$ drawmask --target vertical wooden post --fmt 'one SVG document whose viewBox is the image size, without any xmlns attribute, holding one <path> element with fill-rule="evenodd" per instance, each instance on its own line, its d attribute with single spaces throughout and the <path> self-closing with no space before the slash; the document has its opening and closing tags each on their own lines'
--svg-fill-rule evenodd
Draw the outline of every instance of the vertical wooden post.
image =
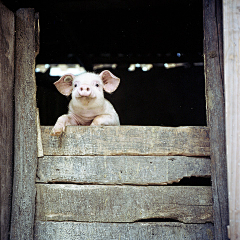
<svg viewBox="0 0 240 240">
<path fill-rule="evenodd" d="M 35 183 L 38 151 L 37 146 L 37 124 L 36 93 L 35 70 L 35 14 L 34 9 L 19 9 L 16 13 L 16 41 L 15 64 L 15 137 L 14 160 L 13 194 L 11 229 L 11 234 L 10 238 L 18 240 L 23 239 L 33 239 L 33 232 L 35 209 L 35 196 L 36 194 Z"/>
<path fill-rule="evenodd" d="M 226 158 L 225 135 L 225 110 L 224 103 L 223 54 L 223 37 L 222 14 L 222 6 L 221 1 L 215 0 L 203 0 L 204 20 L 204 62 L 205 70 L 206 92 L 207 114 L 207 121 L 210 128 L 211 165 L 212 176 L 212 180 L 213 202 L 215 239 L 227 239 L 228 211 L 227 180 L 227 163 Z"/>
<path fill-rule="evenodd" d="M 12 180 L 13 152 L 13 131 L 14 107 L 13 96 L 14 74 L 14 52 L 15 30 L 15 25 L 14 14 L 9 10 L 0 2 L 0 180 L 0 217 L 1 221 L 0 234 L 0 239 L 5 240 L 9 239 L 11 209 Z"/>
<path fill-rule="evenodd" d="M 240 151 L 240 137 L 239 133 L 240 129 L 240 24 L 239 26 L 240 18 L 240 0 L 225 0 L 223 5 L 224 27 L 224 58 L 225 80 L 225 89 L 226 111 L 226 136 L 227 150 L 228 172 L 229 213 L 230 220 L 229 237 L 233 240 L 240 238 Z"/>
</svg>

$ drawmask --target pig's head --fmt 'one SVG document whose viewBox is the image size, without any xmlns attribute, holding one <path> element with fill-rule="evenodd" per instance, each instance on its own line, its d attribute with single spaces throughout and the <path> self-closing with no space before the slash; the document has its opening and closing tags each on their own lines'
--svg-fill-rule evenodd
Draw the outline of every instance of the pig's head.
<svg viewBox="0 0 240 240">
<path fill-rule="evenodd" d="M 59 92 L 66 96 L 72 95 L 72 99 L 79 101 L 83 103 L 88 102 L 92 99 L 99 99 L 99 100 L 104 98 L 103 90 L 109 93 L 111 93 L 115 91 L 119 85 L 120 79 L 115 76 L 109 71 L 105 70 L 99 74 L 91 73 L 84 73 L 77 76 L 70 74 L 63 75 L 58 81 L 54 83 Z"/>
</svg>

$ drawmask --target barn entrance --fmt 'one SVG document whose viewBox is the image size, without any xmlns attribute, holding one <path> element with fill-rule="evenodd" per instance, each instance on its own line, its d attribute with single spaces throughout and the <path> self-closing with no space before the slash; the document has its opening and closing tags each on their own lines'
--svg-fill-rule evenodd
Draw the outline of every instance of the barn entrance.
<svg viewBox="0 0 240 240">
<path fill-rule="evenodd" d="M 213 110 L 217 107 L 221 110 L 221 99 L 216 98 L 212 101 L 215 90 L 223 85 L 214 82 L 222 78 L 221 72 L 214 72 L 217 61 L 216 57 L 220 48 L 216 48 L 217 41 L 212 41 L 216 25 L 210 25 L 216 20 L 210 17 L 222 9 L 213 3 L 204 2 L 204 15 L 203 28 L 205 32 L 204 42 L 206 91 L 208 106 L 207 112 L 208 120 L 206 125 L 206 117 L 204 91 L 204 73 L 201 50 L 194 58 L 195 50 L 186 55 L 187 48 L 175 52 L 172 50 L 165 53 L 159 47 L 159 52 L 151 52 L 151 42 L 147 43 L 148 48 L 147 53 L 136 51 L 145 48 L 139 46 L 131 53 L 125 48 L 122 53 L 110 52 L 111 46 L 107 44 L 103 53 L 90 53 L 90 48 L 85 48 L 86 52 L 76 51 L 78 56 L 67 53 L 68 60 L 65 64 L 78 64 L 86 70 L 100 70 L 102 65 L 109 68 L 122 79 L 122 89 L 117 93 L 109 97 L 119 113 L 123 126 L 98 128 L 80 127 L 68 127 L 66 133 L 60 137 L 49 137 L 50 130 L 56 116 L 51 109 L 51 94 L 56 99 L 51 86 L 53 78 L 49 71 L 44 73 L 38 72 L 35 82 L 35 52 L 37 52 L 36 17 L 34 9 L 19 9 L 16 14 L 16 69 L 15 80 L 15 124 L 15 165 L 13 187 L 13 200 L 11 234 L 13 239 L 19 239 L 25 234 L 30 239 L 48 239 L 54 237 L 68 239 L 85 236 L 91 239 L 113 237 L 131 239 L 151 239 L 167 236 L 171 239 L 177 236 L 201 239 L 211 239 L 218 234 L 223 237 L 226 233 L 221 216 L 226 209 L 223 204 L 226 191 L 218 188 L 219 175 L 224 174 L 223 154 L 213 147 L 221 145 L 218 129 L 214 128 L 214 122 L 217 116 Z M 56 52 L 49 52 L 48 62 L 41 62 L 41 50 L 36 63 L 54 65 L 63 63 L 60 56 L 58 63 L 54 56 Z M 187 87 L 186 92 L 191 92 L 190 97 L 179 95 L 182 85 Z M 67 107 L 67 100 L 58 99 L 56 103 Z M 40 113 L 40 121 L 38 121 L 36 104 L 37 100 Z M 154 97 L 150 98 L 142 93 L 143 89 Z M 188 3 L 186 9 L 194 9 L 194 5 Z M 204 113 L 198 118 L 193 114 L 197 112 Z M 156 109 L 160 109 L 165 114 L 159 114 Z M 142 31 L 135 29 L 136 35 Z M 151 93 L 152 86 L 157 91 Z M 141 114 L 143 108 L 147 114 Z M 223 171 L 217 172 L 218 167 Z M 180 14 L 176 9 L 175 14 Z"/>
</svg>

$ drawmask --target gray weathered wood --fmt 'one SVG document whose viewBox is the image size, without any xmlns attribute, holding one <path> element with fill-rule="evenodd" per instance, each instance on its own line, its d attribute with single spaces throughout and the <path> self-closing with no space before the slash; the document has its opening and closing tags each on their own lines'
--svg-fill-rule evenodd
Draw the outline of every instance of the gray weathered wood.
<svg viewBox="0 0 240 240">
<path fill-rule="evenodd" d="M 198 176 L 207 177 L 211 177 L 210 166 L 210 158 L 199 158 L 180 156 L 118 156 L 57 156 L 46 156 L 43 158 L 39 158 L 38 163 L 37 178 L 37 182 L 61 182 L 109 184 L 126 184 L 149 185 L 153 184 L 162 185 L 180 181 L 184 177 Z"/>
<path fill-rule="evenodd" d="M 204 0 L 204 54 L 206 86 L 207 117 L 207 120 L 210 131 L 211 159 L 212 182 L 212 186 L 214 203 L 213 207 L 214 211 L 214 219 L 215 235 L 216 239 L 228 239 L 227 228 L 229 216 L 228 209 L 227 173 L 226 149 L 225 142 L 226 144 L 225 131 L 225 117 L 224 92 L 223 49 L 223 34 L 222 11 L 222 1 L 212 0 Z"/>
<path fill-rule="evenodd" d="M 115 155 L 175 155 L 198 156 L 209 156 L 210 152 L 209 145 L 209 129 L 206 127 L 163 127 L 141 126 L 111 126 L 99 127 L 77 126 L 68 126 L 66 132 L 61 137 L 50 136 L 51 127 L 41 127 L 43 141 L 44 155 Z"/>
<path fill-rule="evenodd" d="M 43 151 L 42 140 L 41 133 L 40 120 L 39 113 L 39 109 L 37 109 L 37 138 L 38 152 L 38 156 L 39 158 L 44 156 Z"/>
<path fill-rule="evenodd" d="M 239 12 L 240 0 L 227 0 L 223 2 L 224 31 L 224 76 L 226 80 L 224 85 L 226 108 L 226 139 L 228 174 L 229 219 L 230 228 L 228 233 L 230 239 L 240 239 L 240 164 L 240 137 L 239 133 L 240 129 L 240 111 L 239 107 L 240 101 L 240 90 L 239 86 L 240 80 L 239 68 L 240 64 L 239 52 L 240 44 L 240 16 Z"/>
<path fill-rule="evenodd" d="M 35 185 L 37 158 L 37 123 L 36 100 L 35 64 L 35 14 L 34 9 L 19 9 L 16 13 L 16 54 L 15 59 L 16 63 L 15 68 L 15 132 L 14 165 L 13 190 L 13 197 L 11 227 L 11 239 L 33 239 L 33 232 L 35 209 L 35 196 L 36 192 Z"/>
<path fill-rule="evenodd" d="M 14 53 L 15 31 L 15 25 L 14 14 L 8 9 L 0 2 L 0 130 L 0 194 L 1 198 L 0 205 L 0 217 L 1 221 L 0 232 L 0 239 L 5 240 L 9 239 L 11 211 L 12 178 L 13 164 L 13 137 L 14 125 L 13 127 L 14 120 L 13 116 L 14 110 L 13 96 L 14 74 Z"/>
<path fill-rule="evenodd" d="M 186 223 L 203 223 L 212 221 L 212 196 L 211 187 L 201 187 L 179 186 L 175 187 L 163 186 L 114 186 L 94 185 L 52 184 L 36 184 L 37 189 L 36 208 L 36 219 L 44 221 L 70 221 L 93 222 L 134 222 L 142 219 L 163 218 L 171 218 Z"/>
<path fill-rule="evenodd" d="M 39 13 L 35 13 L 35 57 L 39 54 L 40 48 L 40 26 L 39 17 Z"/>
<path fill-rule="evenodd" d="M 157 222 L 153 223 L 89 223 L 63 222 L 48 222 L 36 221 L 35 236 L 35 240 L 82 240 L 120 240 L 118 239 L 125 240 L 177 240 L 195 239 L 200 240 L 214 240 L 213 226 L 211 223 L 203 224 L 194 224 L 172 223 L 161 223 Z"/>
</svg>

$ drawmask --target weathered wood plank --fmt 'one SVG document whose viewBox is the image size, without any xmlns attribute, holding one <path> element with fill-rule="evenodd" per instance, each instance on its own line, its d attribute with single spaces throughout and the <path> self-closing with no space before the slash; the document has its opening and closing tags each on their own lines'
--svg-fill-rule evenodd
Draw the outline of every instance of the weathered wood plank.
<svg viewBox="0 0 240 240">
<path fill-rule="evenodd" d="M 209 146 L 208 127 L 163 127 L 141 126 L 113 126 L 97 127 L 75 126 L 68 126 L 66 132 L 61 137 L 50 136 L 51 127 L 41 127 L 43 141 L 44 155 L 114 155 L 175 155 L 198 156 L 209 156 L 210 152 Z"/>
<path fill-rule="evenodd" d="M 11 209 L 12 182 L 13 160 L 13 141 L 14 121 L 13 117 L 14 113 L 13 90 L 14 80 L 14 53 L 15 31 L 15 25 L 14 14 L 8 9 L 0 2 L 0 100 L 0 150 L 0 194 L 1 198 L 0 205 L 0 217 L 1 221 L 0 232 L 0 239 L 5 240 L 9 239 Z"/>
<path fill-rule="evenodd" d="M 35 240 L 77 240 L 75 239 L 82 240 L 97 240 L 109 240 L 107 239 L 116 240 L 134 240 L 138 239 L 145 240 L 184 240 L 188 239 L 207 240 L 214 240 L 213 229 L 213 224 L 209 223 L 205 224 L 193 224 L 171 223 L 110 223 L 87 223 L 65 222 L 48 222 L 36 221 L 35 236 Z"/>
<path fill-rule="evenodd" d="M 203 23 L 204 27 L 204 64 L 206 84 L 207 119 L 208 125 L 210 129 L 211 161 L 212 181 L 212 185 L 214 204 L 213 206 L 214 210 L 214 216 L 215 238 L 218 239 L 228 239 L 227 231 L 228 219 L 228 202 L 227 179 L 226 145 L 225 130 L 225 119 L 224 92 L 223 49 L 223 34 L 222 11 L 222 1 L 214 0 L 203 0 L 204 12 L 204 19 Z"/>
<path fill-rule="evenodd" d="M 210 166 L 210 158 L 199 158 L 180 156 L 169 157 L 167 156 L 83 156 L 85 157 L 77 156 L 46 156 L 43 158 L 39 158 L 38 163 L 37 178 L 37 182 L 64 182 L 81 183 L 114 184 L 128 184 L 147 185 L 155 184 L 162 185 L 180 181 L 184 177 L 198 176 L 207 177 L 211 177 Z"/>
<path fill-rule="evenodd" d="M 35 183 L 38 151 L 37 146 L 37 122 L 36 99 L 35 65 L 35 14 L 34 9 L 19 9 L 16 13 L 16 44 L 15 59 L 16 63 L 15 68 L 15 130 L 14 167 L 13 190 L 13 200 L 11 226 L 11 239 L 33 239 L 33 231 L 35 211 L 35 193 L 36 195 Z"/>
<path fill-rule="evenodd" d="M 37 135 L 38 151 L 38 156 L 39 158 L 44 156 L 43 151 L 42 140 L 41 133 L 40 120 L 39 113 L 39 109 L 37 109 Z"/>
<path fill-rule="evenodd" d="M 240 155 L 239 151 L 240 147 L 240 137 L 239 133 L 240 129 L 240 112 L 239 108 L 240 100 L 240 90 L 239 86 L 240 80 L 239 68 L 240 64 L 239 52 L 240 46 L 240 16 L 239 12 L 240 2 L 239 0 L 227 0 L 223 2 L 224 32 L 224 76 L 226 80 L 224 85 L 225 89 L 226 115 L 226 141 L 227 153 L 228 175 L 228 186 L 229 208 L 229 221 L 230 225 L 229 238 L 234 239 L 240 239 L 240 166 Z"/>
<path fill-rule="evenodd" d="M 45 184 L 36 184 L 37 189 L 36 208 L 36 220 L 49 221 L 70 221 L 93 222 L 134 222 L 141 219 L 164 218 L 171 218 L 186 223 L 203 223 L 212 221 L 212 196 L 211 187 L 190 187 L 182 186 L 172 187 L 164 186 L 109 186 L 99 185 Z"/>
</svg>

